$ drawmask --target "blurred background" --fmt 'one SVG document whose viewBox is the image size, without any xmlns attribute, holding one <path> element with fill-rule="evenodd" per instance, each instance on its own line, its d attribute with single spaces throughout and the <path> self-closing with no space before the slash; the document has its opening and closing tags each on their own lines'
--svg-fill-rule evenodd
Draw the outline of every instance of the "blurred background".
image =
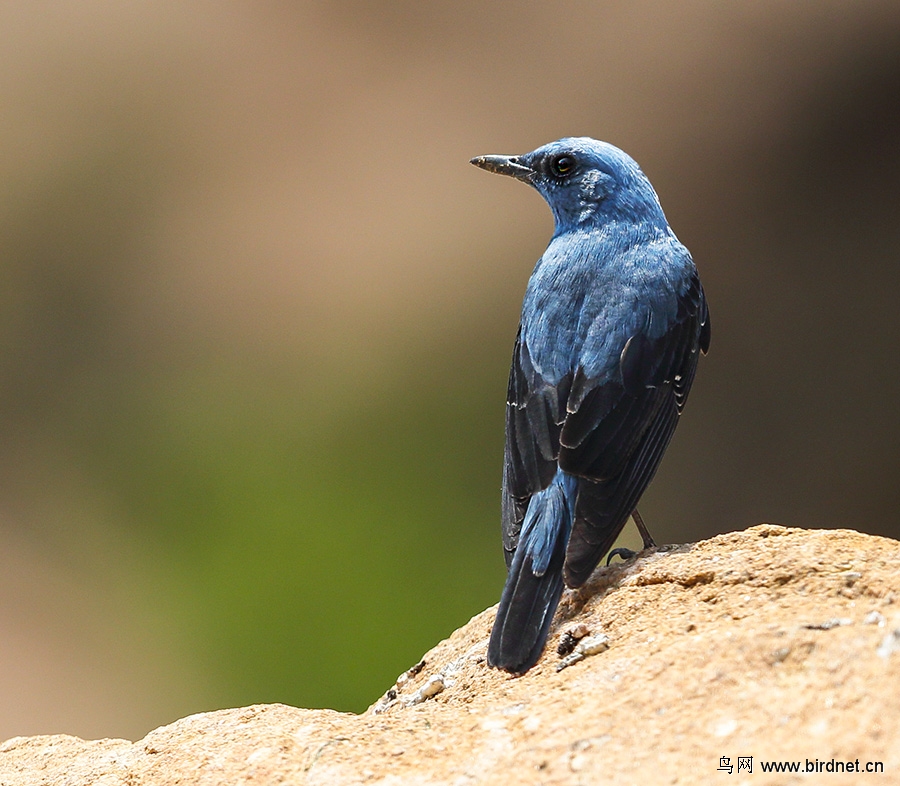
<svg viewBox="0 0 900 786">
<path fill-rule="evenodd" d="M 552 230 L 550 212 L 534 191 L 467 165 L 476 153 L 521 153 L 564 135 L 590 135 L 615 143 L 635 156 L 655 185 L 672 226 L 696 258 L 712 308 L 713 338 L 677 436 L 640 508 L 659 542 L 686 542 L 766 521 L 804 527 L 843 527 L 898 537 L 900 434 L 900 5 L 887 2 L 411 2 L 134 2 L 72 1 L 0 4 L 0 737 L 40 733 L 135 737 L 188 713 L 263 701 L 361 711 L 432 645 L 498 599 L 504 576 L 498 521 L 506 376 L 524 285 Z"/>
</svg>

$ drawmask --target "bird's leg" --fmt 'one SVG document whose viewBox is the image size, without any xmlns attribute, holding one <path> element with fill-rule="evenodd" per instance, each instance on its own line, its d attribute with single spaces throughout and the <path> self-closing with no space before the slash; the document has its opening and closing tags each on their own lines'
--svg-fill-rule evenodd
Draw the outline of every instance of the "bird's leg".
<svg viewBox="0 0 900 786">
<path fill-rule="evenodd" d="M 632 512 L 631 516 L 642 538 L 643 544 L 643 549 L 655 547 L 656 545 L 636 507 Z M 636 552 L 630 549 L 624 548 L 618 548 L 609 552 L 607 563 L 608 566 L 614 556 L 619 556 L 622 560 L 627 560 L 635 556 Z"/>
<path fill-rule="evenodd" d="M 643 549 L 652 548 L 656 546 L 655 542 L 649 532 L 637 508 L 632 511 L 631 516 L 642 538 L 643 544 Z"/>
</svg>

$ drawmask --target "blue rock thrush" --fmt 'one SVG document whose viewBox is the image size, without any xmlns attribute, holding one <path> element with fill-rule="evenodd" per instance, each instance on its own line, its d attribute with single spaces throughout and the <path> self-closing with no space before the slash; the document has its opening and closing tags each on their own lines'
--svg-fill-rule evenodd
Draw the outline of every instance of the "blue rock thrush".
<svg viewBox="0 0 900 786">
<path fill-rule="evenodd" d="M 575 588 L 584 584 L 633 513 L 647 547 L 654 544 L 635 511 L 639 499 L 653 477 L 676 426 L 693 381 L 700 352 L 706 353 L 710 340 L 710 322 L 704 293 L 692 257 L 670 229 L 653 187 L 634 160 L 614 146 L 588 138 L 564 138 L 521 156 L 480 156 L 470 162 L 490 172 L 509 175 L 532 185 L 547 201 L 555 218 L 555 231 L 527 285 L 509 378 L 502 500 L 502 536 L 508 571 L 488 649 L 488 664 L 513 673 L 524 673 L 540 659 L 564 585 Z"/>
</svg>

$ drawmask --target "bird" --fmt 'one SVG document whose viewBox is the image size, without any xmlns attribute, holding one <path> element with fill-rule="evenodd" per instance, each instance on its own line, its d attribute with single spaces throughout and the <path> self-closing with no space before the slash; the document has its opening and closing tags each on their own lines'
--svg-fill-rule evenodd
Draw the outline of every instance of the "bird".
<svg viewBox="0 0 900 786">
<path fill-rule="evenodd" d="M 655 545 L 637 511 L 638 501 L 655 474 L 680 417 L 693 382 L 700 352 L 706 355 L 710 341 L 709 311 L 695 262 L 669 226 L 656 193 L 637 163 L 618 147 L 587 137 L 566 137 L 519 156 L 484 155 L 470 159 L 474 166 L 531 184 L 550 205 L 555 229 L 527 284 L 510 368 L 506 412 L 501 521 L 507 576 L 488 643 L 487 665 L 515 674 L 524 674 L 540 660 L 563 589 L 582 587 L 632 516 L 647 547 Z"/>
</svg>

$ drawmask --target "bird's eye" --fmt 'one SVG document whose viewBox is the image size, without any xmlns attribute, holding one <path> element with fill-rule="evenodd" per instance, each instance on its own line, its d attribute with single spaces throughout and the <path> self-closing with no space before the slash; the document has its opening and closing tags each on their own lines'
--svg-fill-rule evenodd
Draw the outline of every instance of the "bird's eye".
<svg viewBox="0 0 900 786">
<path fill-rule="evenodd" d="M 564 177 L 571 173 L 575 168 L 575 158 L 568 154 L 565 154 L 554 157 L 550 162 L 550 168 L 553 175 L 557 177 Z"/>
</svg>

